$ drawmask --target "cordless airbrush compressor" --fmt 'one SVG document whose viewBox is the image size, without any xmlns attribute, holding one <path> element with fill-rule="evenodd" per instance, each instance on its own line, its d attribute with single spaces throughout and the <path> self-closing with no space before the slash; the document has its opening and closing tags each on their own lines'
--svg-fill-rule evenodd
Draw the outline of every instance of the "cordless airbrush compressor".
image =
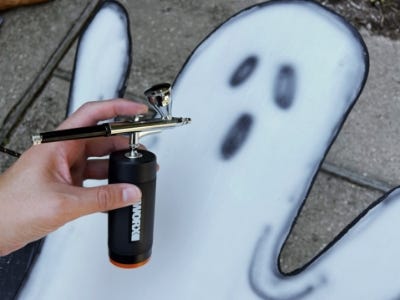
<svg viewBox="0 0 400 300">
<path fill-rule="evenodd" d="M 129 135 L 129 149 L 113 152 L 109 158 L 109 172 L 108 177 L 109 183 L 132 183 L 139 187 L 142 193 L 142 198 L 141 202 L 131 206 L 114 210 L 108 212 L 108 243 L 110 260 L 115 266 L 126 268 L 134 268 L 144 265 L 150 258 L 152 250 L 154 219 L 157 163 L 155 154 L 139 148 L 139 139 L 143 136 L 159 132 L 164 129 L 172 128 L 190 123 L 191 118 L 180 118 L 172 117 L 171 110 L 172 105 L 171 96 L 171 86 L 165 83 L 153 86 L 145 92 L 146 98 L 155 111 L 155 116 L 150 118 L 140 115 L 134 116 L 132 120 L 121 122 L 104 123 L 100 125 L 47 132 L 32 136 L 33 143 L 38 144 L 59 141 L 77 139 L 118 135 Z"/>
</svg>

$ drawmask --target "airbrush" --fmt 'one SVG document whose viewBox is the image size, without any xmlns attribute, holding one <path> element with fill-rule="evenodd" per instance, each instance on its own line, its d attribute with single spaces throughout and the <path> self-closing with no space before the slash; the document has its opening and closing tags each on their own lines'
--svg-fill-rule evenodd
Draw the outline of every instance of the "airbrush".
<svg viewBox="0 0 400 300">
<path fill-rule="evenodd" d="M 142 198 L 141 202 L 131 206 L 114 210 L 108 212 L 108 243 L 110 260 L 114 265 L 125 268 L 134 268 L 144 265 L 149 259 L 151 255 L 153 239 L 155 198 L 157 163 L 155 154 L 149 151 L 140 149 L 139 139 L 143 136 L 160 132 L 165 129 L 185 125 L 191 122 L 191 118 L 177 118 L 172 116 L 171 111 L 172 104 L 171 93 L 171 86 L 165 83 L 156 85 L 145 91 L 145 96 L 156 114 L 151 118 L 140 115 L 134 116 L 130 121 L 105 123 L 93 126 L 46 132 L 31 136 L 35 145 L 51 142 L 118 135 L 129 135 L 129 147 L 125 150 L 113 152 L 109 158 L 109 166 L 108 183 L 133 183 L 142 190 Z"/>
</svg>

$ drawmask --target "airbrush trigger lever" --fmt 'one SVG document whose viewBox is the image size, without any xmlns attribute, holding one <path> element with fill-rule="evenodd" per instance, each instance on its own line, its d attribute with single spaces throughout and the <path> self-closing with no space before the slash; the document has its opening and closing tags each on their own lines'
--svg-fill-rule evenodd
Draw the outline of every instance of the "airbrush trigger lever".
<svg viewBox="0 0 400 300">
<path fill-rule="evenodd" d="M 172 120 L 172 112 L 171 85 L 168 83 L 162 83 L 153 86 L 145 91 L 144 94 L 146 96 L 147 100 L 150 105 L 160 117 L 163 120 Z M 141 154 L 137 150 L 139 146 L 139 139 L 144 136 L 150 134 L 154 134 L 162 131 L 156 129 L 152 131 L 140 132 L 133 132 L 129 134 L 129 141 L 130 151 L 124 155 L 132 159 L 141 157 Z M 136 115 L 133 121 L 136 122 L 140 122 L 143 115 Z M 156 114 L 155 118 L 158 116 Z"/>
<path fill-rule="evenodd" d="M 162 119 L 171 120 L 172 118 L 172 112 L 171 85 L 167 83 L 162 83 L 153 86 L 144 92 L 145 96 L 146 96 L 148 101 L 155 110 L 160 115 Z"/>
<path fill-rule="evenodd" d="M 172 106 L 171 95 L 171 85 L 168 83 L 161 83 L 153 86 L 144 92 L 148 102 L 150 105 L 161 118 L 163 120 L 172 120 L 172 115 L 171 110 Z M 144 136 L 150 134 L 159 133 L 162 131 L 157 129 L 153 131 L 141 132 L 131 132 L 129 135 L 129 143 L 130 151 L 125 154 L 125 156 L 131 159 L 138 158 L 142 155 L 136 150 L 140 147 L 139 139 Z M 140 122 L 143 115 L 138 115 L 134 117 L 133 122 Z"/>
</svg>

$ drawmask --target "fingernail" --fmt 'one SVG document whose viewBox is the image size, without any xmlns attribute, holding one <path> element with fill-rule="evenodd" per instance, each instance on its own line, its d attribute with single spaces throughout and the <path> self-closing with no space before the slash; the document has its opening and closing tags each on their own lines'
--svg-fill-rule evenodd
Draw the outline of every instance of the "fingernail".
<svg viewBox="0 0 400 300">
<path fill-rule="evenodd" d="M 126 202 L 137 202 L 140 200 L 141 196 L 141 191 L 136 186 L 132 186 L 130 187 L 124 188 L 123 193 L 123 201 Z"/>
</svg>

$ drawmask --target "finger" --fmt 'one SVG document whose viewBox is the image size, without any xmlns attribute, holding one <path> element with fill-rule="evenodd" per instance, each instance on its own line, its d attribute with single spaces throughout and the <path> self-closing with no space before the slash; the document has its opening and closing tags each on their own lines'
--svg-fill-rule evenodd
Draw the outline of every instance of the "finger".
<svg viewBox="0 0 400 300">
<path fill-rule="evenodd" d="M 142 144 L 139 144 L 138 149 L 145 150 L 147 150 L 147 147 Z"/>
<path fill-rule="evenodd" d="M 113 136 L 113 137 L 90 139 L 86 141 L 85 151 L 85 155 L 88 157 L 93 156 L 98 157 L 110 154 L 112 152 L 120 150 L 129 148 L 129 139 L 124 136 Z"/>
<path fill-rule="evenodd" d="M 62 151 L 70 164 L 74 163 L 78 157 L 82 156 L 82 158 L 93 157 L 100 157 L 108 155 L 112 152 L 130 148 L 129 147 L 129 139 L 124 136 L 114 136 L 110 137 L 105 137 L 82 140 L 64 141 L 62 147 L 56 143 L 54 143 L 55 147 L 61 147 L 58 151 Z M 84 149 L 78 155 L 77 149 Z"/>
<path fill-rule="evenodd" d="M 114 99 L 112 100 L 108 100 L 96 101 L 88 102 L 83 105 L 59 126 L 58 129 L 63 129 L 77 127 L 88 126 L 96 124 L 100 121 L 105 120 L 121 115 L 133 115 L 142 113 L 146 113 L 148 109 L 146 105 L 138 103 L 124 99 Z"/>
<path fill-rule="evenodd" d="M 83 176 L 84 176 L 84 180 L 89 179 L 96 179 L 98 180 L 103 179 L 107 179 L 108 177 L 109 161 L 108 159 L 89 159 L 86 164 L 85 170 Z M 157 164 L 157 171 L 159 171 L 159 164 Z"/>
<path fill-rule="evenodd" d="M 86 149 L 85 153 L 87 157 L 93 156 L 98 157 L 110 154 L 112 152 L 121 150 L 125 149 L 129 149 L 129 141 L 128 137 L 124 136 L 112 136 L 114 137 L 101 138 L 91 139 L 86 141 Z M 140 143 L 138 149 L 147 150 L 145 146 Z"/>
<path fill-rule="evenodd" d="M 84 179 L 106 179 L 108 176 L 108 170 L 109 160 L 107 159 L 92 159 L 87 161 L 86 167 L 84 175 Z"/>
<path fill-rule="evenodd" d="M 142 194 L 138 187 L 130 184 L 111 184 L 102 186 L 89 188 L 75 187 L 73 197 L 79 201 L 70 201 L 71 206 L 69 210 L 71 219 L 77 218 L 81 216 L 97 212 L 102 212 L 124 207 L 131 205 L 140 201 Z"/>
<path fill-rule="evenodd" d="M 106 179 L 108 176 L 109 160 L 107 159 L 101 159 L 97 158 L 95 159 L 89 159 L 87 160 L 85 169 L 84 174 L 84 179 Z M 126 144 L 122 144 L 115 147 L 110 151 L 108 152 L 97 152 L 93 154 L 93 153 L 89 155 L 96 156 L 102 156 L 108 154 L 109 152 L 118 150 L 118 148 L 123 149 L 127 149 Z M 144 150 L 146 150 L 146 147 L 140 144 L 139 149 Z M 157 163 L 157 171 L 159 170 L 159 166 Z M 98 146 L 102 146 L 101 144 Z"/>
</svg>

